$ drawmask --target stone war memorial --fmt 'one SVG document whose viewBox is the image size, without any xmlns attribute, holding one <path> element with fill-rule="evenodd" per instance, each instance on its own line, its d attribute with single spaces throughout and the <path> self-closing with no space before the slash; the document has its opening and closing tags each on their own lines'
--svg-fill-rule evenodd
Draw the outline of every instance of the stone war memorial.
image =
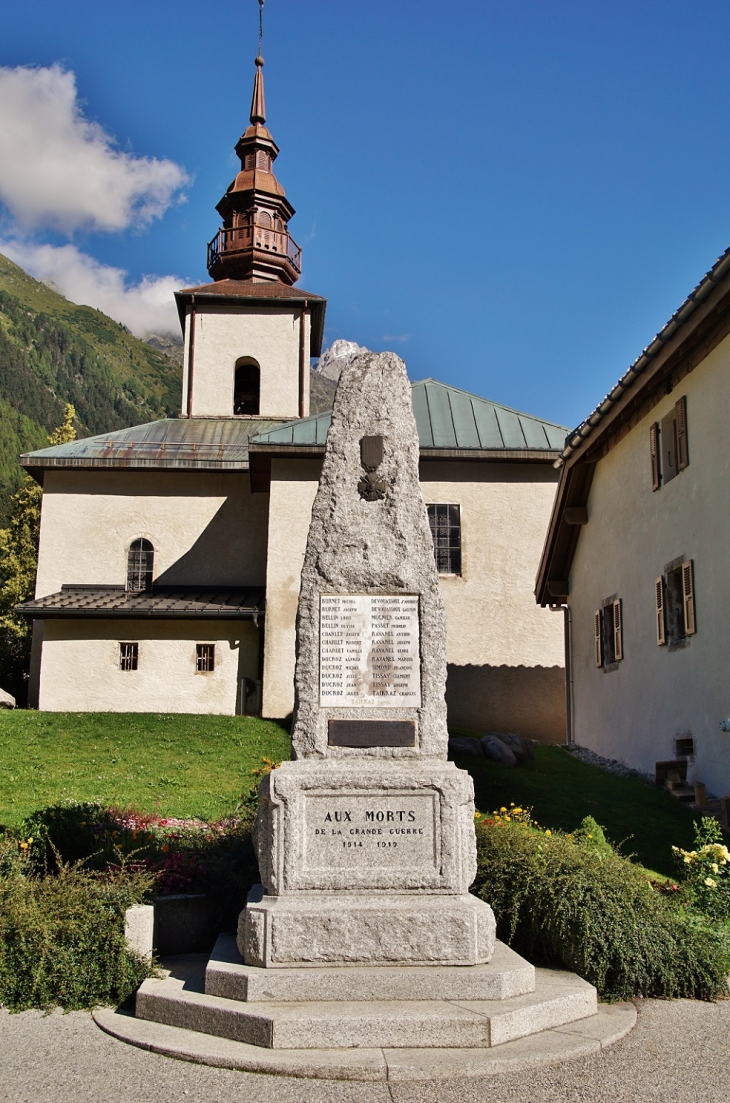
<svg viewBox="0 0 730 1103">
<path fill-rule="evenodd" d="M 488 1074 L 506 1065 L 553 1061 L 593 1051 L 627 1033 L 635 1019 L 633 1006 L 598 1007 L 595 988 L 571 973 L 536 968 L 495 939 L 495 918 L 489 904 L 468 893 L 476 873 L 473 784 L 470 775 L 447 760 L 445 619 L 427 516 L 418 481 L 419 446 L 405 365 L 394 353 L 363 353 L 346 368 L 339 383 L 306 548 L 297 618 L 296 703 L 292 733 L 293 757 L 263 778 L 255 836 L 261 883 L 251 891 L 236 936 L 221 935 L 208 962 L 191 957 L 171 961 L 164 977 L 145 980 L 136 997 L 136 1018 L 98 1011 L 97 1020 L 106 1030 L 144 1047 L 212 1064 L 303 1076 L 365 1080 L 396 1080 Z"/>
</svg>

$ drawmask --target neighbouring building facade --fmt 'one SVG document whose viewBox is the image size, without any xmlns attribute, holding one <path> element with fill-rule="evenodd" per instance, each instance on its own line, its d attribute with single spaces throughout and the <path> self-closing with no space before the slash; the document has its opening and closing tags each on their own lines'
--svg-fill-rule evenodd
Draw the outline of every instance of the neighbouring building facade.
<svg viewBox="0 0 730 1103">
<path fill-rule="evenodd" d="M 564 604 L 569 616 L 569 724 L 574 742 L 645 772 L 654 772 L 656 762 L 686 762 L 687 781 L 700 781 L 717 797 L 730 792 L 730 733 L 720 727 L 730 715 L 730 590 L 725 574 L 730 543 L 730 458 L 724 441 L 726 412 L 730 406 L 730 249 L 720 259 L 596 411 L 568 439 L 560 458 L 561 478 L 537 581 L 537 598 L 543 605 Z"/>
<path fill-rule="evenodd" d="M 21 462 L 44 486 L 36 596 L 21 609 L 34 620 L 31 702 L 46 710 L 146 711 L 287 716 L 293 708 L 294 625 L 305 545 L 330 414 L 310 414 L 310 358 L 321 353 L 326 300 L 295 287 L 302 257 L 287 228 L 294 212 L 272 170 L 278 150 L 265 124 L 262 60 L 258 57 L 250 124 L 235 148 L 242 167 L 218 206 L 224 225 L 208 247 L 209 284 L 180 291 L 177 300 L 184 337 L 183 416 L 29 453 Z M 421 444 L 421 484 L 429 512 L 447 612 L 450 722 L 477 730 L 508 730 L 553 742 L 565 741 L 562 617 L 533 603 L 532 585 L 557 485 L 556 459 L 566 436 L 564 428 L 431 380 L 413 383 L 413 403 Z"/>
</svg>

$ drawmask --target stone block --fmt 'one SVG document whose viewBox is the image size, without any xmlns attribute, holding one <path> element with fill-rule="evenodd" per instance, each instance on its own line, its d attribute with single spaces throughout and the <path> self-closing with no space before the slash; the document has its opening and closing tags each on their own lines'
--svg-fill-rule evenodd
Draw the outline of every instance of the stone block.
<svg viewBox="0 0 730 1103">
<path fill-rule="evenodd" d="M 126 941 L 129 948 L 144 958 L 151 959 L 153 951 L 154 909 L 152 905 L 134 905 L 126 910 L 124 932 Z"/>
<path fill-rule="evenodd" d="M 322 967 L 265 969 L 244 964 L 235 941 L 231 936 L 221 935 L 206 967 L 205 994 L 246 1002 L 266 1001 L 287 1002 L 315 1001 L 432 1000 L 506 1000 L 535 990 L 535 968 L 501 942 L 496 943 L 490 963 L 471 966 L 442 966 L 438 968 L 413 966 L 386 967 L 374 966 Z"/>
<path fill-rule="evenodd" d="M 431 760 L 390 762 L 387 768 L 370 758 L 357 761 L 288 761 L 263 779 L 255 839 L 262 882 L 270 895 L 316 891 L 466 893 L 477 872 L 472 778 L 451 763 Z"/>
<path fill-rule="evenodd" d="M 364 895 L 340 893 L 335 896 L 297 893 L 289 896 L 265 896 L 259 886 L 253 890 L 239 920 L 238 945 L 246 964 L 269 968 L 345 965 L 474 965 L 489 962 L 495 943 L 495 922 L 492 908 L 472 895 Z"/>
</svg>

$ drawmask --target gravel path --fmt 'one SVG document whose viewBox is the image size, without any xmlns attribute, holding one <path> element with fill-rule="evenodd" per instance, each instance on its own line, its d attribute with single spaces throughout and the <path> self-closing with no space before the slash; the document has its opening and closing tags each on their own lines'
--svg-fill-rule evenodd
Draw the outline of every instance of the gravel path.
<svg viewBox="0 0 730 1103">
<path fill-rule="evenodd" d="M 12 1016 L 0 1010 L 0 1100 L 4 1103 L 204 1103 L 516 1103 L 701 1103 L 725 1103 L 730 1095 L 730 1000 L 711 1004 L 689 1001 L 646 1001 L 641 1004 L 638 1025 L 628 1037 L 599 1055 L 531 1072 L 509 1073 L 483 1080 L 383 1085 L 316 1081 L 266 1076 L 197 1066 L 139 1050 L 111 1038 L 96 1027 L 87 1013 L 56 1013 L 46 1016 L 34 1011 Z"/>
</svg>

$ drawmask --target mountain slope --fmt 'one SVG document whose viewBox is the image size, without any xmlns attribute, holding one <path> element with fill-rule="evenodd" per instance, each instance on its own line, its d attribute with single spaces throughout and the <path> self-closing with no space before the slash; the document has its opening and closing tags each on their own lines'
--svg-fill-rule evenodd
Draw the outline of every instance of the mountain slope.
<svg viewBox="0 0 730 1103">
<path fill-rule="evenodd" d="M 10 495 L 17 489 L 24 474 L 16 459 L 19 452 L 46 445 L 47 433 L 62 422 L 66 403 L 74 404 L 79 436 L 93 435 L 179 413 L 181 383 L 179 366 L 168 354 L 132 336 L 123 326 L 93 308 L 73 304 L 0 254 L 0 527 L 6 520 Z"/>
</svg>

